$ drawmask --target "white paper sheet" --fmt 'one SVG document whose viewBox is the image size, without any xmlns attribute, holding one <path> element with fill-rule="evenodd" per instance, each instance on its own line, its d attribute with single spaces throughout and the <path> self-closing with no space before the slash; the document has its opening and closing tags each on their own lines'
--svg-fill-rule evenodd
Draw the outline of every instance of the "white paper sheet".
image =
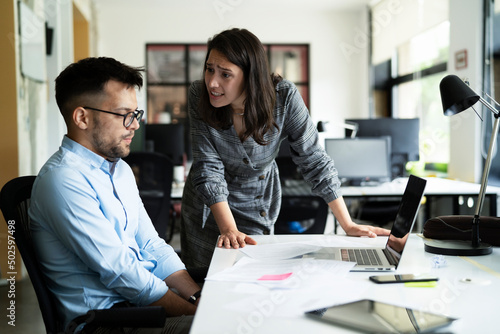
<svg viewBox="0 0 500 334">
<path fill-rule="evenodd" d="M 348 302 L 359 300 L 363 294 L 369 287 L 369 282 L 349 279 L 342 277 L 330 278 L 326 280 L 322 277 L 313 277 L 300 289 L 269 289 L 265 290 L 261 285 L 261 289 L 251 288 L 250 284 L 240 284 L 235 288 L 235 292 L 239 294 L 244 294 L 240 298 L 224 306 L 229 310 L 239 312 L 242 314 L 251 314 L 257 312 L 263 317 L 294 317 L 303 315 L 307 311 L 317 309 Z"/>
<path fill-rule="evenodd" d="M 302 287 L 304 283 L 313 278 L 319 279 L 322 277 L 344 277 L 352 268 L 355 263 L 329 260 L 316 260 L 311 258 L 279 260 L 257 260 L 246 257 L 243 257 L 233 266 L 206 278 L 207 281 L 219 281 L 248 282 L 284 288 L 289 288 L 293 289 Z"/>
<path fill-rule="evenodd" d="M 285 259 L 290 259 L 301 255 L 319 250 L 322 247 L 317 245 L 305 243 L 292 242 L 294 243 L 279 243 L 256 245 L 247 245 L 243 248 L 240 249 L 240 251 L 251 258 L 263 260 L 266 259 L 278 260 Z"/>
</svg>

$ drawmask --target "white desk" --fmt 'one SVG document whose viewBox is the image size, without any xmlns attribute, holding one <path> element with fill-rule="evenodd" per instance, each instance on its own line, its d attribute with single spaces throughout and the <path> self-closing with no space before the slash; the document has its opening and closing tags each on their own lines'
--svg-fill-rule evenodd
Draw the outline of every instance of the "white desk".
<svg viewBox="0 0 500 334">
<path fill-rule="evenodd" d="M 174 182 L 172 185 L 171 194 L 171 199 L 174 200 L 181 200 L 182 198 L 184 186 L 184 183 L 178 183 Z"/>
<path fill-rule="evenodd" d="M 347 277 L 351 282 L 359 282 L 360 286 L 370 285 L 368 289 L 364 290 L 361 297 L 399 304 L 446 314 L 460 319 L 448 327 L 443 328 L 440 332 L 467 333 L 498 333 L 500 326 L 500 248 L 495 248 L 492 255 L 465 258 L 446 256 L 447 266 L 433 269 L 431 260 L 434 255 L 423 251 L 423 241 L 416 235 L 411 235 L 397 273 L 430 273 L 440 278 L 436 287 L 426 288 L 406 287 L 402 284 L 377 285 L 368 281 L 368 277 L 375 273 L 349 273 Z M 248 298 L 252 295 L 241 291 L 234 291 L 239 283 L 207 281 L 204 286 L 201 300 L 196 314 L 191 332 L 193 334 L 204 333 L 230 334 L 241 333 L 267 333 L 271 334 L 284 333 L 354 333 L 347 329 L 309 319 L 304 316 L 286 317 L 273 316 L 274 310 L 280 306 L 273 303 L 271 307 L 259 307 Z M 209 270 L 209 276 L 231 266 L 244 255 L 238 250 L 217 248 L 215 252 Z M 300 241 L 309 238 L 318 242 L 329 242 L 334 244 L 336 238 L 349 238 L 335 235 L 279 235 L 275 236 L 253 236 L 260 244 L 278 242 Z M 368 246 L 384 246 L 386 238 L 379 237 L 374 239 L 362 238 L 355 238 L 357 242 L 361 241 Z M 240 301 L 244 303 L 248 299 L 247 311 L 241 312 L 231 308 L 231 302 Z M 473 283 L 461 283 L 462 278 L 470 278 Z M 329 289 L 343 289 L 333 284 Z M 476 264 L 470 263 L 467 259 L 474 260 Z"/>
<path fill-rule="evenodd" d="M 480 185 L 472 183 L 432 177 L 428 177 L 427 180 L 425 195 L 429 197 L 439 197 L 468 196 L 472 197 L 476 200 L 480 190 Z M 361 198 L 372 197 L 376 198 L 389 197 L 401 197 L 404 191 L 407 183 L 407 178 L 399 178 L 393 181 L 374 186 L 353 186 L 341 188 L 343 197 L 347 199 L 352 198 Z M 292 181 L 287 183 L 288 185 L 283 186 L 283 196 L 287 196 L 311 194 L 310 186 L 305 185 L 305 181 Z M 500 207 L 500 187 L 488 186 L 486 192 L 491 201 L 490 206 L 490 212 L 494 212 L 499 217 L 498 210 Z M 182 198 L 183 184 L 174 184 L 172 188 L 171 197 L 175 200 L 179 200 Z M 460 212 L 449 212 L 449 214 L 457 214 Z"/>
<path fill-rule="evenodd" d="M 475 196 L 477 199 L 480 189 L 480 184 L 433 177 L 426 177 L 427 182 L 425 192 L 425 196 L 457 196 L 461 195 L 466 196 Z M 375 197 L 380 196 L 395 196 L 403 194 L 408 178 L 399 178 L 389 182 L 383 183 L 376 186 L 367 186 L 345 187 L 342 188 L 343 197 L 350 197 L 371 196 Z M 486 189 L 486 194 L 500 196 L 500 187 L 488 186 Z"/>
<path fill-rule="evenodd" d="M 463 214 L 474 214 L 475 206 L 480 189 L 480 184 L 433 177 L 426 177 L 427 183 L 424 194 L 428 200 L 428 205 L 423 207 L 424 213 L 424 221 L 432 216 L 440 215 Z M 389 198 L 401 197 L 404 192 L 408 178 L 398 178 L 392 181 L 373 186 L 350 186 L 341 188 L 342 195 L 347 201 L 351 199 L 368 199 L 381 200 Z M 500 204 L 500 187 L 488 186 L 486 190 L 485 197 L 489 199 L 489 207 L 486 202 L 483 208 L 483 214 L 500 216 L 499 212 Z M 312 195 L 310 187 L 306 185 L 304 181 L 293 181 L 287 181 L 283 189 L 283 196 Z M 442 204 L 436 200 L 442 198 L 452 198 L 451 210 L 437 210 L 438 214 L 434 214 L 434 208 Z M 464 205 L 466 213 L 458 203 L 461 195 L 466 202 L 469 197 L 473 199 L 474 204 L 472 208 L 468 208 Z"/>
</svg>

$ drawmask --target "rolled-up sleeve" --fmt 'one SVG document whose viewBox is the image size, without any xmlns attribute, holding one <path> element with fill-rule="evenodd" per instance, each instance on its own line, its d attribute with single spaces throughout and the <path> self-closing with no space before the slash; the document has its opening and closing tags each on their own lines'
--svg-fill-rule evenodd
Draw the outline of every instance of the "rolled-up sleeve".
<svg viewBox="0 0 500 334">
<path fill-rule="evenodd" d="M 285 133 L 288 135 L 291 151 L 291 155 L 294 162 L 298 167 L 305 180 L 311 185 L 313 194 L 323 198 L 327 203 L 341 196 L 340 187 L 340 182 L 337 171 L 332 160 L 319 143 L 318 134 L 303 100 L 294 84 L 285 80 L 280 83 L 277 88 L 278 92 L 278 109 L 282 109 L 283 124 Z"/>
<path fill-rule="evenodd" d="M 193 159 L 193 164 L 191 168 L 191 176 L 193 184 L 197 191 L 200 195 L 205 205 L 210 206 L 218 202 L 226 201 L 229 193 L 226 181 L 224 176 L 225 168 L 216 147 L 212 141 L 213 137 L 217 139 L 217 131 L 206 124 L 201 118 L 199 114 L 198 107 L 202 85 L 201 81 L 196 81 L 191 86 L 189 92 L 188 103 Z"/>
</svg>

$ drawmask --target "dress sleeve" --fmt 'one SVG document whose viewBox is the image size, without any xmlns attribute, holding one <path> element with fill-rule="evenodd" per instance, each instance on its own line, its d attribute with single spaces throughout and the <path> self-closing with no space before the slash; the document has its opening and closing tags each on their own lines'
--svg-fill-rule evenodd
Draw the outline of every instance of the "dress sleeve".
<svg viewBox="0 0 500 334">
<path fill-rule="evenodd" d="M 278 85 L 278 99 L 282 99 L 282 103 L 285 111 L 285 117 L 284 130 L 288 137 L 292 159 L 299 169 L 304 178 L 311 186 L 313 194 L 321 197 L 328 203 L 341 196 L 340 189 L 340 182 L 337 171 L 332 160 L 319 143 L 318 133 L 310 117 L 309 112 L 303 101 L 303 100 L 294 84 L 286 80 L 282 85 Z"/>
<path fill-rule="evenodd" d="M 226 201 L 229 194 L 226 181 L 224 175 L 224 166 L 216 149 L 212 141 L 218 139 L 212 136 L 213 130 L 201 119 L 198 108 L 201 90 L 204 89 L 203 85 L 201 81 L 196 81 L 191 85 L 188 96 L 188 108 L 190 120 L 190 131 L 192 143 L 193 163 L 190 172 L 193 184 L 196 190 L 201 196 L 205 205 L 210 206 L 218 202 Z"/>
</svg>

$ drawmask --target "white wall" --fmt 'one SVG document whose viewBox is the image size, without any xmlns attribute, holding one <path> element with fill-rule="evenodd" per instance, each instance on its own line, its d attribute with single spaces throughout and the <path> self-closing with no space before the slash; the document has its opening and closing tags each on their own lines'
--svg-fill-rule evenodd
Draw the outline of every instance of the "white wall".
<svg viewBox="0 0 500 334">
<path fill-rule="evenodd" d="M 72 3 L 67 1 L 56 2 L 52 1 L 45 1 L 46 17 L 49 27 L 54 29 L 52 52 L 47 58 L 46 62 L 47 66 L 47 78 L 49 93 L 48 91 L 47 108 L 48 127 L 47 136 L 47 156 L 45 160 L 57 150 L 61 143 L 63 136 L 66 132 L 66 126 L 55 100 L 55 79 L 63 69 L 73 61 L 73 12 Z"/>
<path fill-rule="evenodd" d="M 174 43 L 204 43 L 213 35 L 225 29 L 233 27 L 246 28 L 253 32 L 265 43 L 310 43 L 311 114 L 314 122 L 321 120 L 330 121 L 331 126 L 346 118 L 369 117 L 368 81 L 368 47 L 366 43 L 367 22 L 367 9 L 361 5 L 355 10 L 326 10 L 322 8 L 313 9 L 309 6 L 280 5 L 276 7 L 274 0 L 267 1 L 268 6 L 258 6 L 252 1 L 219 0 L 205 1 L 151 0 L 147 2 L 106 0 L 95 1 L 96 37 L 95 56 L 109 56 L 134 66 L 145 66 L 145 44 L 157 42 Z M 476 91 L 481 91 L 482 39 L 482 8 L 480 1 L 450 0 L 450 37 L 449 72 L 468 78 Z M 482 170 L 479 154 L 480 121 L 469 110 L 450 120 L 451 138 L 449 176 L 466 181 L 479 181 Z M 467 48 L 470 65 L 465 69 L 455 71 L 454 52 Z M 139 104 L 146 107 L 144 89 L 139 95 Z M 333 125 L 328 129 L 336 131 Z M 338 133 L 344 132 L 339 128 Z"/>
<path fill-rule="evenodd" d="M 348 117 L 368 117 L 368 47 L 358 42 L 361 35 L 367 31 L 367 9 L 342 11 L 336 10 L 312 9 L 307 6 L 282 6 L 275 10 L 253 5 L 251 1 L 210 1 L 196 2 L 197 6 L 187 1 L 172 0 L 144 2 L 120 3 L 108 0 L 104 2 L 96 1 L 97 37 L 97 55 L 113 57 L 132 66 L 145 66 L 145 44 L 154 42 L 177 43 L 204 43 L 213 35 L 223 30 L 234 27 L 245 28 L 257 35 L 263 43 L 309 43 L 310 47 L 311 113 L 314 122 L 325 120 L 341 122 Z M 357 52 L 346 56 L 340 46 L 347 44 L 356 46 Z M 139 104 L 145 107 L 144 90 L 139 95 Z"/>
<path fill-rule="evenodd" d="M 471 86 L 478 94 L 482 95 L 482 66 L 483 62 L 482 41 L 482 24 L 483 18 L 481 1 L 457 0 L 450 0 L 449 16 L 450 20 L 450 42 L 448 66 L 448 72 L 469 80 Z M 482 166 L 480 152 L 480 128 L 481 122 L 472 109 L 470 109 L 450 118 L 450 160 L 448 170 L 449 177 L 471 182 L 480 182 L 482 173 Z M 466 68 L 457 70 L 455 66 L 455 52 L 466 49 L 468 56 L 468 64 Z M 482 106 L 478 103 L 473 107 L 480 112 Z"/>
</svg>

